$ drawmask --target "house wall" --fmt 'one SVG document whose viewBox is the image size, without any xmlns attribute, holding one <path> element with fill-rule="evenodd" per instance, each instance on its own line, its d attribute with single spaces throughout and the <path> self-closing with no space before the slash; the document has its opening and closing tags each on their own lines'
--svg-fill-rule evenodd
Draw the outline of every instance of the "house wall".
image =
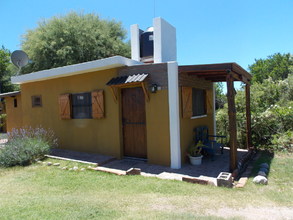
<svg viewBox="0 0 293 220">
<path fill-rule="evenodd" d="M 22 104 L 21 95 L 18 95 L 14 97 L 5 97 L 6 113 L 7 114 L 6 119 L 7 132 L 12 132 L 10 131 L 14 128 L 18 128 L 22 127 L 23 124 L 22 119 Z M 17 99 L 17 107 L 14 107 L 14 99 Z"/>
<path fill-rule="evenodd" d="M 186 156 L 186 152 L 189 145 L 193 142 L 194 135 L 193 128 L 200 126 L 208 126 L 210 134 L 212 134 L 214 130 L 214 109 L 213 104 L 214 106 L 213 99 L 213 83 L 199 78 L 195 76 L 190 76 L 186 73 L 179 73 L 179 84 L 180 88 L 183 86 L 187 86 L 206 90 L 207 117 L 192 119 L 182 117 L 182 90 L 179 88 L 180 107 L 180 124 L 181 144 L 181 148 L 182 162 L 186 161 L 187 157 Z"/>
<path fill-rule="evenodd" d="M 169 123 L 169 117 L 168 94 L 168 90 L 161 90 L 156 93 L 150 93 L 150 101 L 146 103 L 146 117 L 147 125 L 146 123 L 147 133 L 147 148 L 148 162 L 152 164 L 159 164 L 163 165 L 170 166 L 170 146 Z"/>
<path fill-rule="evenodd" d="M 154 164 L 159 164 L 163 165 L 170 166 L 170 146 L 169 123 L 169 113 L 168 94 L 167 85 L 168 87 L 167 70 L 167 64 L 149 64 L 145 65 L 137 65 L 129 67 L 123 67 L 118 70 L 118 76 L 147 73 L 150 74 L 148 78 L 148 87 L 150 91 L 152 84 L 157 84 L 161 89 L 154 93 L 149 93 L 150 97 L 150 101 L 146 103 L 146 118 L 147 140 L 147 148 L 148 162 Z"/>
<path fill-rule="evenodd" d="M 42 81 L 23 84 L 21 85 L 23 114 L 23 125 L 29 125 L 35 127 L 40 125 L 45 128 L 50 128 L 54 130 L 59 141 L 60 148 L 73 150 L 111 155 L 119 158 L 121 155 L 120 124 L 120 105 L 115 103 L 110 90 L 105 84 L 113 77 L 117 77 L 117 70 L 115 69 L 108 70 L 77 75 Z M 105 97 L 105 119 L 75 119 L 61 120 L 59 114 L 59 108 L 58 99 L 60 94 L 70 93 L 90 92 L 97 89 L 103 89 Z M 31 97 L 35 95 L 42 95 L 42 107 L 32 107 Z"/>
<path fill-rule="evenodd" d="M 110 89 L 106 84 L 110 79 L 123 73 L 118 69 L 112 69 L 102 71 L 71 76 L 36 82 L 22 84 L 21 89 L 22 93 L 21 97 L 23 113 L 23 121 L 22 125 L 26 125 L 34 127 L 40 126 L 54 130 L 59 141 L 59 148 L 110 155 L 119 158 L 123 157 L 123 137 L 122 132 L 120 92 L 118 96 L 118 103 L 115 102 Z M 162 89 L 156 93 L 150 93 L 150 101 L 146 103 L 146 119 L 147 141 L 147 150 L 148 162 L 153 164 L 170 165 L 169 132 L 168 97 L 168 93 L 166 89 Z M 60 94 L 71 93 L 89 92 L 99 89 L 104 89 L 105 111 L 105 119 L 72 119 L 64 120 L 60 119 L 58 99 Z M 41 95 L 42 99 L 42 107 L 32 107 L 31 96 Z M 155 79 L 161 78 L 159 74 L 166 74 L 160 67 L 158 72 L 153 74 L 154 78 L 151 82 L 159 82 Z M 138 68 L 127 73 L 129 74 L 139 73 Z M 143 72 L 151 74 L 151 70 L 144 69 Z M 10 127 L 16 126 L 11 123 Z"/>
</svg>

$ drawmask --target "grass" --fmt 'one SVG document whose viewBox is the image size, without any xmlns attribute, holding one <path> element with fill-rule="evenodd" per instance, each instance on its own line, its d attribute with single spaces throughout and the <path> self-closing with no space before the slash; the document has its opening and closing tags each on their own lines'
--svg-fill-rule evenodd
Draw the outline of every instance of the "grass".
<svg viewBox="0 0 293 220">
<path fill-rule="evenodd" d="M 183 182 L 157 179 L 138 176 L 120 176 L 88 170 L 84 172 L 62 170 L 56 167 L 36 164 L 25 167 L 17 167 L 6 169 L 0 169 L 0 207 L 1 219 L 130 219 L 224 219 L 216 214 L 215 210 L 227 207 L 237 210 L 251 206 L 258 207 L 288 207 L 293 206 L 293 174 L 292 170 L 293 164 L 292 155 L 278 154 L 273 156 L 263 153 L 259 160 L 255 162 L 255 172 L 257 172 L 257 166 L 262 162 L 269 162 L 271 166 L 269 177 L 269 185 L 261 186 L 253 184 L 251 177 L 245 188 L 237 189 L 229 189 L 198 185 Z M 71 162 L 46 159 L 52 162 L 60 162 L 62 166 L 72 166 L 85 167 L 89 166 Z M 238 215 L 230 217 L 232 219 L 243 219 Z"/>
<path fill-rule="evenodd" d="M 8 138 L 7 133 L 0 133 L 0 139 L 7 139 Z"/>
</svg>

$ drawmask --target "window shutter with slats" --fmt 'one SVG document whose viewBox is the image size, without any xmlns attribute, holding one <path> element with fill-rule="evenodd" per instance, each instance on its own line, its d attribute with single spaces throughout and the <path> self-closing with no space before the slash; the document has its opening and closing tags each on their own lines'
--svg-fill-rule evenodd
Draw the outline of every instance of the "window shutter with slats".
<svg viewBox="0 0 293 220">
<path fill-rule="evenodd" d="M 63 119 L 71 119 L 71 109 L 70 94 L 63 94 L 59 96 L 59 106 L 60 118 Z"/>
<path fill-rule="evenodd" d="M 182 114 L 183 118 L 191 118 L 193 113 L 192 110 L 192 87 L 182 87 Z"/>
<path fill-rule="evenodd" d="M 95 119 L 100 119 L 105 117 L 104 104 L 104 91 L 102 90 L 95 90 L 97 91 L 93 91 L 91 95 L 92 95 L 92 117 Z"/>
</svg>

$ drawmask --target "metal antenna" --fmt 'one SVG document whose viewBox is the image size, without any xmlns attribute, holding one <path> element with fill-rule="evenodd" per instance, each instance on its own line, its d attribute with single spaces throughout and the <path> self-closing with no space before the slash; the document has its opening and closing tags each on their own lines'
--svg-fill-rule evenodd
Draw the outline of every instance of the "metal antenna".
<svg viewBox="0 0 293 220">
<path fill-rule="evenodd" d="M 157 0 L 154 0 L 153 3 L 153 7 L 154 15 L 154 19 L 156 15 L 155 12 L 156 12 L 155 9 L 156 3 L 155 5 L 156 1 Z"/>
</svg>

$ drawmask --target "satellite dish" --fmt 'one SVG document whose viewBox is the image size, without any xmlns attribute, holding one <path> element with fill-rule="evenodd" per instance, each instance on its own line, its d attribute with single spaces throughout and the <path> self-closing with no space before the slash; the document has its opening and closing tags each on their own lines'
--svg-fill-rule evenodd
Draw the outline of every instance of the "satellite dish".
<svg viewBox="0 0 293 220">
<path fill-rule="evenodd" d="M 28 55 L 23 51 L 21 50 L 18 50 L 14 51 L 11 55 L 11 60 L 13 64 L 19 68 L 19 72 L 18 73 L 20 72 L 21 68 L 28 64 L 29 60 Z"/>
</svg>

